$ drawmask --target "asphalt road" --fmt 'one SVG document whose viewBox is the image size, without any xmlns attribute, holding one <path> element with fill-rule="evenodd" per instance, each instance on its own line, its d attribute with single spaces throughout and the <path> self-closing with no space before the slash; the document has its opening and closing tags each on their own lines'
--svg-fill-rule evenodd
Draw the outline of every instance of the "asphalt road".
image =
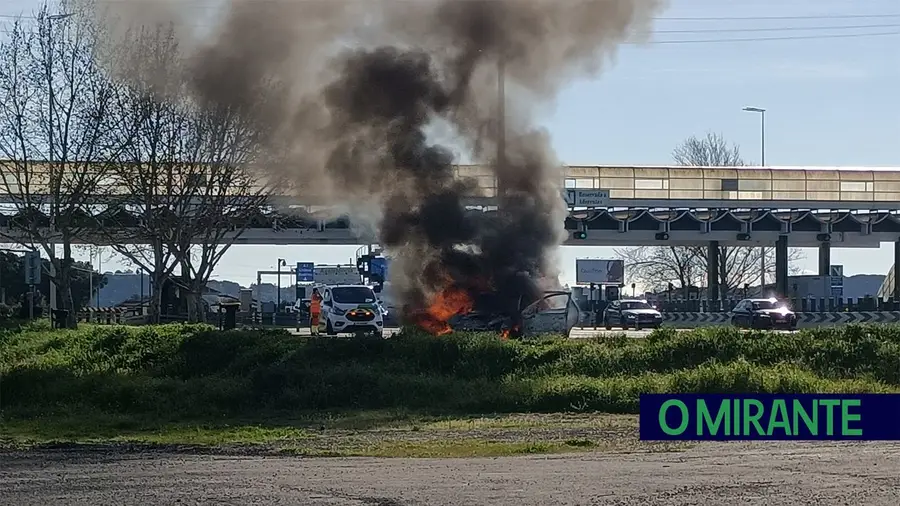
<svg viewBox="0 0 900 506">
<path fill-rule="evenodd" d="M 616 335 L 624 333 L 627 337 L 636 338 L 645 338 L 653 331 L 648 329 L 623 331 L 620 329 L 614 329 L 611 331 L 606 331 L 604 328 L 600 327 L 596 329 L 592 328 L 577 328 L 573 329 L 570 338 L 583 339 L 607 335 Z M 295 329 L 289 329 L 293 334 L 308 336 L 310 333 L 308 328 L 301 328 L 299 332 Z M 389 336 L 393 333 L 399 332 L 400 328 L 385 328 L 385 335 Z M 693 329 L 675 329 L 680 332 L 692 330 Z M 777 331 L 787 333 L 788 331 Z"/>
<path fill-rule="evenodd" d="M 758 505 L 838 505 L 895 506 L 900 503 L 900 444 L 776 443 L 736 444 L 706 443 L 684 452 L 464 459 L 316 459 L 269 457 L 235 457 L 156 453 L 133 454 L 102 451 L 33 451 L 0 455 L 0 506 L 63 506 L 274 505 L 406 506 L 411 505 L 467 506 L 472 505 Z"/>
<path fill-rule="evenodd" d="M 571 338 L 590 338 L 604 335 L 625 333 L 628 337 L 641 338 L 645 337 L 653 331 L 646 329 L 640 330 L 635 330 L 623 331 L 620 329 L 615 329 L 608 331 L 601 327 L 596 329 L 592 328 L 575 328 L 570 335 Z M 299 332 L 295 329 L 289 329 L 293 334 L 306 336 L 310 335 L 309 328 L 301 328 Z M 385 335 L 389 336 L 393 333 L 399 332 L 400 328 L 385 328 Z M 686 331 L 691 329 L 677 329 L 680 331 Z"/>
</svg>

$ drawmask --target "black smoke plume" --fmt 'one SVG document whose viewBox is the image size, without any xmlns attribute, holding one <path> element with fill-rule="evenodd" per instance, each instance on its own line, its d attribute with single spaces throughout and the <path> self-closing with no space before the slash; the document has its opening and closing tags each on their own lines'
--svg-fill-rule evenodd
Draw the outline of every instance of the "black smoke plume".
<svg viewBox="0 0 900 506">
<path fill-rule="evenodd" d="M 456 284 L 477 300 L 486 289 L 493 294 L 490 310 L 508 312 L 536 298 L 544 287 L 558 284 L 553 252 L 564 239 L 561 165 L 552 152 L 547 134 L 533 124 L 539 106 L 550 105 L 561 87 L 577 77 L 597 73 L 622 41 L 643 28 L 662 7 L 661 0 L 565 0 L 271 1 L 231 0 L 223 21 L 204 35 L 181 33 L 188 69 L 180 76 L 200 106 L 234 109 L 267 130 L 265 171 L 292 176 L 299 193 L 345 206 L 357 221 L 372 224 L 378 239 L 394 259 L 391 283 L 410 312 L 425 307 L 436 292 Z M 478 180 L 456 174 L 457 152 L 484 166 L 486 176 L 497 179 L 499 211 L 490 213 L 467 211 L 466 198 L 477 193 Z M 118 13 L 155 11 L 154 20 L 174 4 L 135 0 Z M 429 141 L 429 131 L 437 128 L 451 135 L 450 148 Z M 498 72 L 501 65 L 506 85 L 504 101 L 498 100 Z M 177 26 L 184 27 L 184 12 Z"/>
</svg>

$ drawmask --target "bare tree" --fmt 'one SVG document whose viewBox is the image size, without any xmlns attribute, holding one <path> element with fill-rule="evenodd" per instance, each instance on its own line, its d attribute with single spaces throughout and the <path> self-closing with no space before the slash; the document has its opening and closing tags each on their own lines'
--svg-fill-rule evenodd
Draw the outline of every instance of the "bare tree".
<svg viewBox="0 0 900 506">
<path fill-rule="evenodd" d="M 180 166 L 187 153 L 185 139 L 189 132 L 184 105 L 167 97 L 178 95 L 176 91 L 179 58 L 177 41 L 171 28 L 159 27 L 152 29 L 142 28 L 126 31 L 122 41 L 113 48 L 110 55 L 111 66 L 117 68 L 126 84 L 118 95 L 114 115 L 123 148 L 110 159 L 111 170 L 109 208 L 97 217 L 100 230 L 112 248 L 138 268 L 148 273 L 152 287 L 149 311 L 151 320 L 158 323 L 161 310 L 162 288 L 178 265 L 178 258 L 169 245 L 180 240 L 186 222 L 179 217 L 179 211 L 190 207 L 191 195 L 184 192 Z"/>
<path fill-rule="evenodd" d="M 96 189 L 104 177 L 104 166 L 91 163 L 99 154 L 113 150 L 113 125 L 107 121 L 107 113 L 113 102 L 116 86 L 104 74 L 93 59 L 98 40 L 98 27 L 74 2 L 62 1 L 58 6 L 60 14 L 52 14 L 46 4 L 36 14 L 33 28 L 18 20 L 12 23 L 9 36 L 0 46 L 0 154 L 4 159 L 0 188 L 17 211 L 18 219 L 12 221 L 17 242 L 43 251 L 49 259 L 51 281 L 59 291 L 58 297 L 62 308 L 69 310 L 69 326 L 75 325 L 75 308 L 71 290 L 72 244 L 91 223 L 85 219 L 85 211 L 94 204 Z M 62 247 L 61 257 L 57 252 L 56 243 Z"/>
<path fill-rule="evenodd" d="M 705 286 L 707 280 L 708 258 L 707 248 L 702 246 L 694 247 L 648 247 L 617 249 L 616 256 L 625 261 L 629 280 L 647 287 L 655 292 L 665 290 L 670 282 L 678 290 L 683 290 L 683 296 L 687 299 L 689 287 Z M 763 248 L 732 247 L 720 246 L 718 273 L 720 295 L 722 299 L 735 296 L 742 289 L 744 284 L 753 285 L 759 284 L 761 279 L 760 258 Z M 774 249 L 768 249 L 766 253 L 766 277 L 773 277 L 775 273 Z M 801 249 L 790 249 L 788 253 L 789 263 L 804 259 Z M 790 272 L 795 275 L 800 272 L 799 266 L 791 265 Z"/>
<path fill-rule="evenodd" d="M 710 132 L 703 138 L 692 136 L 673 150 L 673 159 L 678 165 L 689 166 L 718 167 L 736 167 L 745 165 L 738 146 L 734 144 L 729 146 L 722 135 Z"/>
<path fill-rule="evenodd" d="M 629 281 L 643 285 L 648 289 L 657 292 L 665 290 L 670 282 L 684 293 L 686 299 L 688 289 L 693 286 L 699 286 L 705 274 L 695 256 L 695 252 L 691 248 L 669 246 L 667 247 L 642 247 L 619 249 L 615 251 L 616 256 L 624 261 L 626 265 L 626 271 Z"/>
<path fill-rule="evenodd" d="M 227 251 L 247 228 L 260 209 L 268 204 L 272 182 L 259 176 L 247 167 L 258 162 L 261 129 L 245 120 L 245 116 L 229 108 L 215 108 L 208 110 L 198 108 L 191 117 L 189 142 L 193 144 L 191 156 L 180 167 L 184 172 L 182 182 L 186 194 L 191 194 L 193 206 L 185 211 L 190 218 L 185 220 L 186 226 L 178 240 L 169 244 L 169 248 L 175 252 L 181 264 L 181 274 L 189 295 L 188 317 L 191 321 L 204 320 L 206 312 L 202 310 L 202 295 L 215 267 Z"/>
<path fill-rule="evenodd" d="M 167 281 L 177 284 L 187 296 L 189 318 L 193 321 L 203 319 L 202 294 L 214 268 L 231 245 L 246 229 L 251 219 L 268 200 L 270 185 L 256 177 L 247 167 L 260 161 L 258 148 L 264 129 L 245 120 L 249 116 L 237 108 L 194 101 L 180 71 L 183 64 L 173 27 L 156 26 L 129 32 L 126 44 L 122 45 L 117 66 L 128 84 L 119 109 L 120 131 L 130 138 L 120 155 L 115 171 L 121 204 L 102 217 L 117 225 L 104 227 L 108 235 L 114 230 L 129 230 L 129 237 L 111 241 L 116 251 L 150 274 L 154 288 L 150 308 L 151 318 L 159 317 L 162 285 Z M 114 213 L 122 217 L 118 220 L 107 218 Z M 136 223 L 132 215 L 141 217 Z"/>
<path fill-rule="evenodd" d="M 625 261 L 631 280 L 655 290 L 663 290 L 670 283 L 685 291 L 685 297 L 690 286 L 704 286 L 707 279 L 708 249 L 702 246 L 679 246 L 651 247 L 642 247 L 616 250 L 616 255 Z M 719 246 L 719 265 L 716 269 L 721 299 L 726 298 L 744 285 L 761 283 L 761 258 L 764 254 L 767 275 L 774 275 L 775 269 L 774 248 L 765 250 L 761 248 Z M 703 167 L 737 167 L 745 165 L 737 145 L 729 145 L 721 134 L 709 133 L 704 138 L 690 137 L 673 151 L 673 158 L 679 165 Z M 804 255 L 799 249 L 791 249 L 789 253 L 789 262 L 802 259 Z"/>
</svg>

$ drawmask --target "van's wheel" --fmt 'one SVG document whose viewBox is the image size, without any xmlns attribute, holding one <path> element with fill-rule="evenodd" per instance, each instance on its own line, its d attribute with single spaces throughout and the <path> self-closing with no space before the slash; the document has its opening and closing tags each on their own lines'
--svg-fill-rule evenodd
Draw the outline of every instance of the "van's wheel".
<svg viewBox="0 0 900 506">
<path fill-rule="evenodd" d="M 606 320 L 605 318 L 604 323 L 605 328 L 607 331 L 611 331 L 612 330 L 612 326 L 607 318 Z"/>
<path fill-rule="evenodd" d="M 334 331 L 330 321 L 327 321 L 326 326 L 326 335 L 331 336 L 335 336 L 336 334 Z"/>
</svg>

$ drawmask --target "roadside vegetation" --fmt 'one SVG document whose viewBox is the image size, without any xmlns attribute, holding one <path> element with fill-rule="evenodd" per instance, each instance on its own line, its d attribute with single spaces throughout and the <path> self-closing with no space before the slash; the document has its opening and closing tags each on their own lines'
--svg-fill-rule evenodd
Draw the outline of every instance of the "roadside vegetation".
<svg viewBox="0 0 900 506">
<path fill-rule="evenodd" d="M 724 326 L 680 332 L 664 328 L 643 340 L 609 334 L 589 341 L 548 337 L 537 341 L 502 341 L 496 335 L 464 333 L 435 337 L 411 331 L 387 340 L 301 338 L 278 330 L 222 332 L 206 325 L 118 326 L 86 326 L 78 330 L 50 330 L 38 324 L 0 329 L 0 440 L 8 444 L 55 441 L 133 441 L 158 444 L 273 444 L 308 454 L 434 455 L 522 453 L 617 446 L 615 435 L 633 434 L 640 393 L 685 392 L 900 392 L 900 326 L 851 326 L 803 330 L 796 333 L 741 332 Z M 394 441 L 385 434 L 405 435 Z"/>
</svg>

